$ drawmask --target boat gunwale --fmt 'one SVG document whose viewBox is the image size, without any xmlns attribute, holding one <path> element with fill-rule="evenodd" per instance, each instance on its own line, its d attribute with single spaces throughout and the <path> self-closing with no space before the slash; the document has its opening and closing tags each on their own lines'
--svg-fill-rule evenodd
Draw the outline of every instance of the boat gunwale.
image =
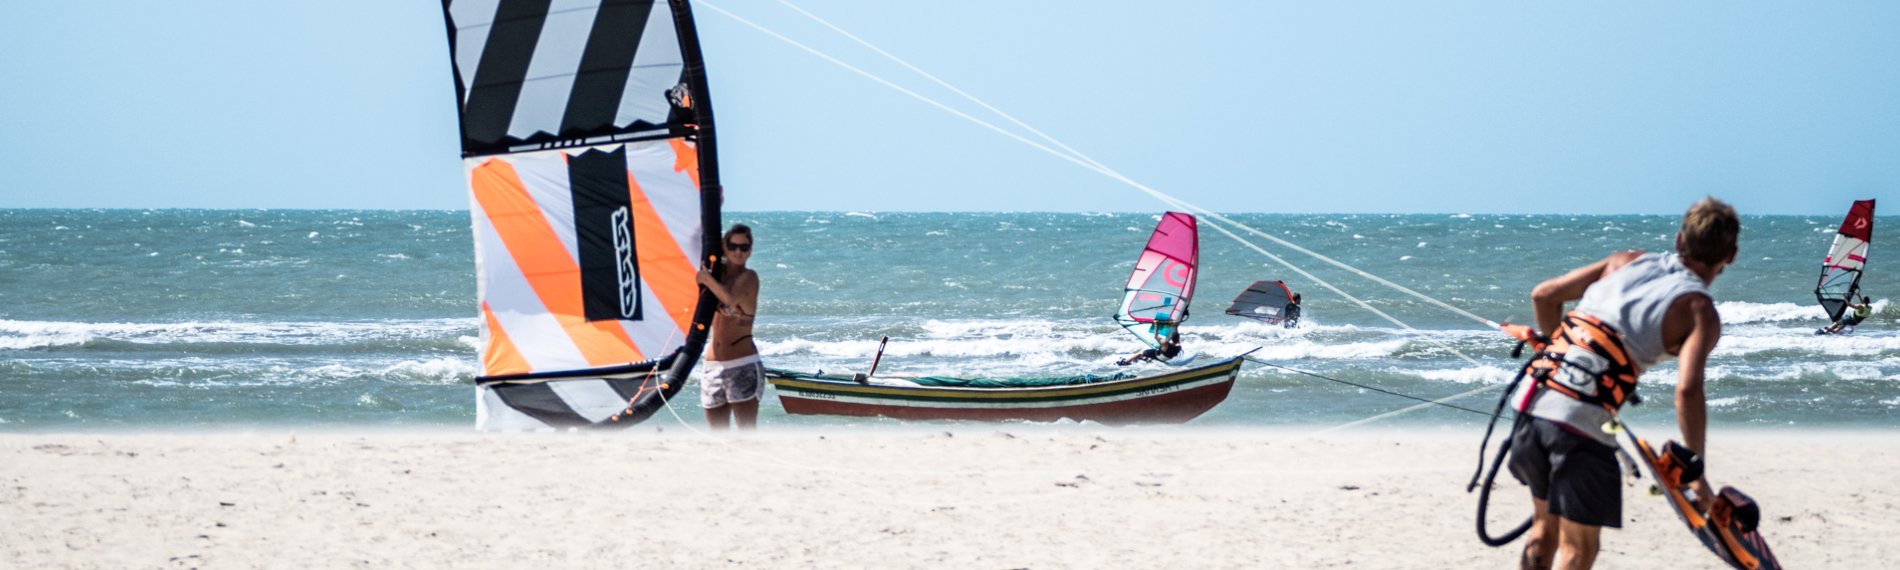
<svg viewBox="0 0 1900 570">
<path fill-rule="evenodd" d="M 814 380 L 768 375 L 768 382 L 778 389 L 796 392 L 929 399 L 967 398 L 1009 400 L 1040 400 L 1054 398 L 1094 397 L 1147 389 L 1160 389 L 1204 380 L 1218 376 L 1234 376 L 1244 360 L 1239 357 L 1231 357 L 1219 363 L 1163 374 L 1076 385 L 992 388 L 913 386 L 868 385 L 842 380 Z"/>
</svg>

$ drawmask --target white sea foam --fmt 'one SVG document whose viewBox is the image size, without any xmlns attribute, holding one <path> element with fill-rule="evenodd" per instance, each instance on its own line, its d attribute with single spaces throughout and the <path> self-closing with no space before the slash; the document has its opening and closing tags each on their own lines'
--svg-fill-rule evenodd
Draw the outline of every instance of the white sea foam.
<svg viewBox="0 0 1900 570">
<path fill-rule="evenodd" d="M 1804 330 L 1790 331 L 1784 328 L 1734 327 L 1725 330 L 1714 352 L 1715 357 L 1734 357 L 1769 352 L 1792 352 L 1807 355 L 1822 355 L 1834 357 L 1865 357 L 1900 352 L 1900 335 L 1881 334 L 1813 335 Z"/>
<path fill-rule="evenodd" d="M 1826 321 L 1826 313 L 1820 306 L 1813 304 L 1800 304 L 1788 302 L 1770 303 L 1758 303 L 1738 301 L 1720 301 L 1715 305 L 1724 325 L 1733 324 L 1798 321 Z"/>
<path fill-rule="evenodd" d="M 1782 381 L 1829 377 L 1849 381 L 1885 381 L 1895 377 L 1887 371 L 1900 369 L 1900 358 L 1885 358 L 1866 362 L 1805 362 L 1756 365 L 1711 365 L 1706 369 L 1705 377 L 1716 382 L 1731 380 L 1771 380 Z M 1646 374 L 1645 378 L 1666 374 L 1673 385 L 1677 369 L 1672 367 L 1665 370 L 1661 369 L 1651 374 Z"/>
<path fill-rule="evenodd" d="M 428 360 L 402 361 L 384 368 L 382 372 L 389 376 L 423 383 L 442 384 L 457 384 L 465 382 L 476 376 L 478 372 L 473 359 L 465 358 L 437 358 Z"/>
<path fill-rule="evenodd" d="M 1514 375 L 1515 371 L 1493 366 L 1484 366 L 1479 368 L 1468 368 L 1433 370 L 1414 372 L 1408 372 L 1422 377 L 1431 380 L 1464 384 L 1502 384 L 1510 381 Z"/>
<path fill-rule="evenodd" d="M 879 217 L 872 213 L 852 211 L 845 214 L 847 216 L 868 218 L 876 221 Z"/>
<path fill-rule="evenodd" d="M 334 322 L 244 322 L 222 321 L 166 323 L 97 323 L 0 320 L 0 349 L 25 349 L 80 345 L 97 340 L 111 340 L 139 344 L 179 344 L 212 343 L 298 345 L 318 345 L 362 342 L 366 340 L 412 340 L 437 338 L 454 331 L 474 328 L 478 322 L 474 319 L 429 319 L 408 321 Z"/>
<path fill-rule="evenodd" d="M 56 365 L 41 365 L 49 369 L 76 367 L 136 371 L 143 376 L 128 383 L 155 387 L 200 389 L 238 387 L 307 385 L 311 384 L 354 385 L 368 380 L 406 384 L 427 384 L 452 385 L 466 383 L 478 374 L 475 359 L 448 357 L 416 360 L 308 358 L 188 358 L 173 359 L 92 359 L 67 361 Z"/>
<path fill-rule="evenodd" d="M 1390 340 L 1370 342 L 1322 343 L 1302 340 L 1298 342 L 1262 345 L 1252 356 L 1265 360 L 1286 361 L 1312 359 L 1335 360 L 1355 360 L 1385 358 L 1396 353 L 1407 345 L 1408 341 L 1402 340 Z M 1233 343 L 1244 347 L 1246 343 Z"/>
</svg>

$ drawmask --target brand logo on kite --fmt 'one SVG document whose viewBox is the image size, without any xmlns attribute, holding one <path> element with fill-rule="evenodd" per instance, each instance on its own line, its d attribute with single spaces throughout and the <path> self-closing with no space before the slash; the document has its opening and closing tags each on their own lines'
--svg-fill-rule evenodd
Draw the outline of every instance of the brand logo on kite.
<svg viewBox="0 0 1900 570">
<path fill-rule="evenodd" d="M 1865 229 L 1868 225 L 1869 221 L 1865 218 L 1859 218 L 1855 220 L 1855 229 Z"/>
<path fill-rule="evenodd" d="M 685 109 L 689 110 L 693 108 L 693 101 L 690 89 L 686 82 L 681 82 L 667 92 L 667 96 L 671 105 L 680 109 Z"/>
<path fill-rule="evenodd" d="M 622 319 L 632 319 L 637 313 L 639 304 L 637 284 L 638 275 L 634 263 L 634 250 L 630 224 L 629 208 L 622 206 L 613 212 L 610 223 L 612 232 L 617 270 L 620 312 Z"/>
</svg>

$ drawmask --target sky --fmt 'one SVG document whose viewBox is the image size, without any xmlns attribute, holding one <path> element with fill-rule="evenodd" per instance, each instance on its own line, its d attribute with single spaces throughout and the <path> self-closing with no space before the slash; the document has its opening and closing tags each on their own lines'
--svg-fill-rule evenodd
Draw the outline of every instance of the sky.
<svg viewBox="0 0 1900 570">
<path fill-rule="evenodd" d="M 1139 2 L 1112 0 L 795 0 L 803 8 L 972 94 L 1131 178 L 1211 210 L 1231 212 L 1675 214 L 1706 193 L 1728 200 L 1744 214 L 1839 215 L 1852 199 L 1891 196 L 1900 185 L 1900 35 L 1898 2 Z M 445 28 L 437 2 L 193 0 L 159 3 L 73 0 L 14 3 L 0 28 L 0 168 L 0 208 L 266 208 L 467 209 Z M 1166 206 L 1123 184 L 890 89 L 721 14 L 716 6 L 920 94 L 1003 126 L 993 115 L 772 0 L 712 0 L 696 9 L 720 135 L 722 172 L 729 210 L 947 211 L 1159 211 Z"/>
</svg>

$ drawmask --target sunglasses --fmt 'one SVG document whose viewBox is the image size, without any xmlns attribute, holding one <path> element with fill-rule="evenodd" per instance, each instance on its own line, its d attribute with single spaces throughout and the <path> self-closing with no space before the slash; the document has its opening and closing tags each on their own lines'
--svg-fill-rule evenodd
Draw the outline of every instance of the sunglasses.
<svg viewBox="0 0 1900 570">
<path fill-rule="evenodd" d="M 750 252 L 752 247 L 751 242 L 726 242 L 726 248 L 733 251 L 746 252 Z"/>
</svg>

